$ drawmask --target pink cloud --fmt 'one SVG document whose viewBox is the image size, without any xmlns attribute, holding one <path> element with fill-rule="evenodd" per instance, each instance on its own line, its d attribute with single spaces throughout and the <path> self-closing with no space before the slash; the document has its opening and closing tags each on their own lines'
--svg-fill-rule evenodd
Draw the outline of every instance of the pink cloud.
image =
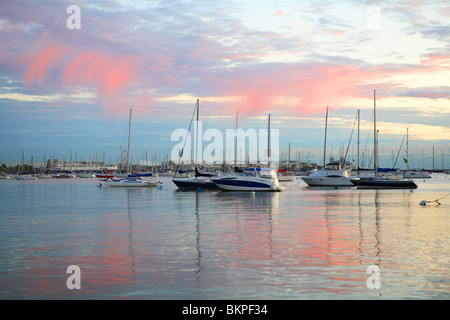
<svg viewBox="0 0 450 320">
<path fill-rule="evenodd" d="M 67 51 L 67 49 L 63 47 L 58 45 L 53 44 L 45 48 L 36 54 L 27 65 L 25 73 L 23 79 L 24 83 L 28 85 L 32 84 L 35 79 L 38 83 L 42 83 L 44 74 L 46 70 L 51 65 L 55 65 L 63 56 Z"/>
<path fill-rule="evenodd" d="M 65 69 L 63 79 L 64 85 L 80 85 L 93 84 L 98 86 L 99 93 L 103 95 L 113 95 L 131 83 L 140 79 L 135 70 L 136 58 L 129 56 L 112 56 L 95 52 L 82 52 L 73 59 Z"/>
</svg>

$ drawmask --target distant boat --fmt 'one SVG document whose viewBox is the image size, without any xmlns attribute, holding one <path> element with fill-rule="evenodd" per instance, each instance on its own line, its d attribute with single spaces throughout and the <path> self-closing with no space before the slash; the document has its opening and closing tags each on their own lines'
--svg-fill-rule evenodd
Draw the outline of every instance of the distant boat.
<svg viewBox="0 0 450 320">
<path fill-rule="evenodd" d="M 88 173 L 84 172 L 86 173 L 81 173 L 76 176 L 79 178 L 95 178 L 96 176 L 96 175 L 92 173 Z"/>
<path fill-rule="evenodd" d="M 157 187 L 158 183 L 154 181 L 152 181 L 144 180 L 138 177 L 128 177 L 130 178 L 118 179 L 108 178 L 105 180 L 101 180 L 100 185 L 104 186 L 113 187 Z"/>
<path fill-rule="evenodd" d="M 40 179 L 54 179 L 54 176 L 50 174 L 42 173 L 44 174 L 41 174 L 37 176 L 39 180 Z"/>
<path fill-rule="evenodd" d="M 113 173 L 105 171 L 104 169 L 103 172 L 104 173 L 96 174 L 95 173 L 95 177 L 103 179 L 110 178 L 114 178 L 115 175 Z"/>
<path fill-rule="evenodd" d="M 16 178 L 16 180 L 36 180 L 36 176 L 34 175 L 17 175 Z"/>
<path fill-rule="evenodd" d="M 8 174 L 3 173 L 0 175 L 0 179 L 6 179 L 4 180 L 9 179 L 11 178 L 7 175 Z"/>
<path fill-rule="evenodd" d="M 243 172 L 238 175 L 230 176 L 224 176 L 226 177 L 211 179 L 217 187 L 223 190 L 230 191 L 282 191 L 286 188 L 280 186 L 278 178 L 275 170 L 268 168 L 261 168 L 246 168 Z"/>
<path fill-rule="evenodd" d="M 104 175 L 100 175 L 101 176 L 107 176 L 107 178 L 99 183 L 101 186 L 116 187 L 155 187 L 159 185 L 159 182 L 151 180 L 150 181 L 141 179 L 141 175 L 131 174 L 129 166 L 130 143 L 131 125 L 131 120 L 132 110 L 130 107 L 129 122 L 128 147 L 127 156 L 127 168 L 128 176 L 122 179 L 113 179 L 114 175 L 107 173 L 109 172 L 104 171 Z M 98 177 L 100 176 L 96 175 Z"/>
<path fill-rule="evenodd" d="M 292 173 L 291 173 L 286 170 L 278 170 L 277 173 L 277 175 L 279 182 L 288 182 L 293 181 L 294 178 Z"/>
<path fill-rule="evenodd" d="M 398 180 L 378 179 L 378 146 L 376 124 L 376 88 L 374 91 L 374 170 L 375 176 L 372 178 L 357 178 L 351 179 L 352 183 L 359 188 L 371 188 L 400 189 L 416 189 L 417 185 L 413 181 L 409 180 Z"/>
<path fill-rule="evenodd" d="M 403 177 L 406 178 L 410 178 L 415 179 L 413 178 L 422 179 L 426 179 L 433 178 L 427 172 L 421 171 L 406 171 L 408 172 L 404 172 Z"/>
</svg>

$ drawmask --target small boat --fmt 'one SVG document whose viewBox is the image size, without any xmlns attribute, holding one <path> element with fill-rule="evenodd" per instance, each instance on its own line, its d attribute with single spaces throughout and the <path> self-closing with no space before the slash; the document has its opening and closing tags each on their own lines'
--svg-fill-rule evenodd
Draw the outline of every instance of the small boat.
<svg viewBox="0 0 450 320">
<path fill-rule="evenodd" d="M 16 178 L 16 180 L 36 180 L 36 176 L 34 175 L 17 175 Z"/>
<path fill-rule="evenodd" d="M 76 176 L 72 174 L 62 173 L 57 173 L 59 174 L 54 174 L 53 177 L 59 179 L 70 179 L 75 177 Z"/>
<path fill-rule="evenodd" d="M 95 174 L 91 173 L 81 173 L 76 176 L 79 178 L 95 178 L 96 176 Z"/>
<path fill-rule="evenodd" d="M 3 172 L 0 176 L 0 179 L 5 179 L 3 180 L 10 179 L 10 177 L 4 173 Z"/>
<path fill-rule="evenodd" d="M 406 171 L 408 172 L 404 172 L 403 177 L 406 178 L 411 178 L 424 179 L 428 179 L 433 178 L 428 173 L 421 171 Z"/>
<path fill-rule="evenodd" d="M 275 170 L 268 168 L 246 168 L 243 172 L 238 175 L 230 176 L 224 176 L 226 177 L 211 179 L 217 187 L 223 190 L 230 191 L 282 191 L 286 188 L 280 186 L 278 178 Z"/>
<path fill-rule="evenodd" d="M 277 175 L 279 182 L 288 182 L 293 181 L 294 178 L 292 173 L 288 172 L 286 171 L 288 170 L 278 170 Z"/>
<path fill-rule="evenodd" d="M 106 170 L 103 170 L 103 174 L 95 174 L 95 178 L 96 177 L 101 179 L 114 178 L 115 175 L 113 173 L 105 171 Z"/>
<path fill-rule="evenodd" d="M 41 174 L 37 176 L 39 180 L 40 179 L 53 179 L 54 177 L 54 176 L 50 174 L 44 174 L 46 173 L 42 174 Z"/>
<path fill-rule="evenodd" d="M 108 178 L 104 180 L 101 180 L 100 184 L 103 186 L 114 187 L 157 187 L 158 183 L 152 180 L 151 181 L 147 180 L 144 180 L 139 177 L 128 177 L 130 178 L 118 179 Z"/>
</svg>

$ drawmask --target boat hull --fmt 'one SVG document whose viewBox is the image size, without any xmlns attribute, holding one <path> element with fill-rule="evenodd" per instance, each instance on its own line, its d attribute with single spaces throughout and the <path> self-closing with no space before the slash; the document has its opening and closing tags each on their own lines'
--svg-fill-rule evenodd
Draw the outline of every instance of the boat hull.
<svg viewBox="0 0 450 320">
<path fill-rule="evenodd" d="M 185 190 L 194 190 L 201 189 L 206 190 L 213 189 L 217 189 L 216 185 L 213 182 L 209 180 L 201 180 L 186 178 L 182 178 L 178 179 L 174 179 L 173 181 L 176 186 L 180 189 Z"/>
<path fill-rule="evenodd" d="M 110 187 L 157 187 L 159 184 L 153 181 L 150 181 L 138 179 L 127 179 L 117 180 L 107 179 L 109 180 L 102 181 L 99 183 L 103 186 Z"/>
<path fill-rule="evenodd" d="M 382 189 L 416 189 L 417 185 L 413 181 L 405 180 L 389 180 L 355 179 L 351 179 L 351 182 L 358 188 Z"/>
<path fill-rule="evenodd" d="M 229 191 L 281 191 L 285 188 L 268 183 L 257 181 L 250 181 L 242 180 L 231 178 L 224 178 L 222 179 L 212 179 L 216 186 L 222 190 Z"/>
<path fill-rule="evenodd" d="M 310 186 L 346 186 L 353 187 L 354 185 L 349 178 L 343 177 L 311 177 L 305 176 L 307 177 L 302 177 L 301 179 Z"/>
</svg>

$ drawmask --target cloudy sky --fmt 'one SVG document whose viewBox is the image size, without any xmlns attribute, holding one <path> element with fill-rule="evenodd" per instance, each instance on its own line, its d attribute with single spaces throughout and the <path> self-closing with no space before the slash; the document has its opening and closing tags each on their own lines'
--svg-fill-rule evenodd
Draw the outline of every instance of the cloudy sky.
<svg viewBox="0 0 450 320">
<path fill-rule="evenodd" d="M 0 1 L 0 158 L 1 162 L 16 161 L 24 152 L 26 161 L 54 157 L 61 159 L 69 154 L 88 160 L 97 153 L 115 162 L 121 150 L 127 146 L 129 109 L 133 109 L 131 141 L 134 163 L 143 158 L 145 153 L 156 155 L 168 154 L 178 142 L 170 140 L 173 130 L 188 127 L 196 100 L 200 99 L 200 115 L 204 128 L 233 129 L 238 111 L 240 128 L 265 129 L 268 113 L 272 118 L 272 128 L 279 129 L 281 158 L 290 143 L 293 159 L 301 152 L 301 159 L 322 163 L 325 114 L 329 106 L 327 154 L 337 157 L 345 151 L 352 137 L 348 159 L 356 159 L 356 130 L 352 135 L 357 109 L 361 109 L 360 148 L 369 155 L 372 144 L 373 89 L 377 89 L 377 126 L 379 130 L 381 166 L 390 167 L 399 153 L 400 159 L 406 156 L 405 132 L 408 128 L 410 162 L 412 166 L 432 168 L 432 146 L 435 146 L 435 167 L 441 168 L 443 153 L 446 167 L 450 167 L 450 8 L 448 1 L 301 1 L 297 0 L 157 1 Z M 71 10 L 71 5 L 77 5 L 79 12 Z M 397 167 L 405 166 L 399 160 Z"/>
</svg>

